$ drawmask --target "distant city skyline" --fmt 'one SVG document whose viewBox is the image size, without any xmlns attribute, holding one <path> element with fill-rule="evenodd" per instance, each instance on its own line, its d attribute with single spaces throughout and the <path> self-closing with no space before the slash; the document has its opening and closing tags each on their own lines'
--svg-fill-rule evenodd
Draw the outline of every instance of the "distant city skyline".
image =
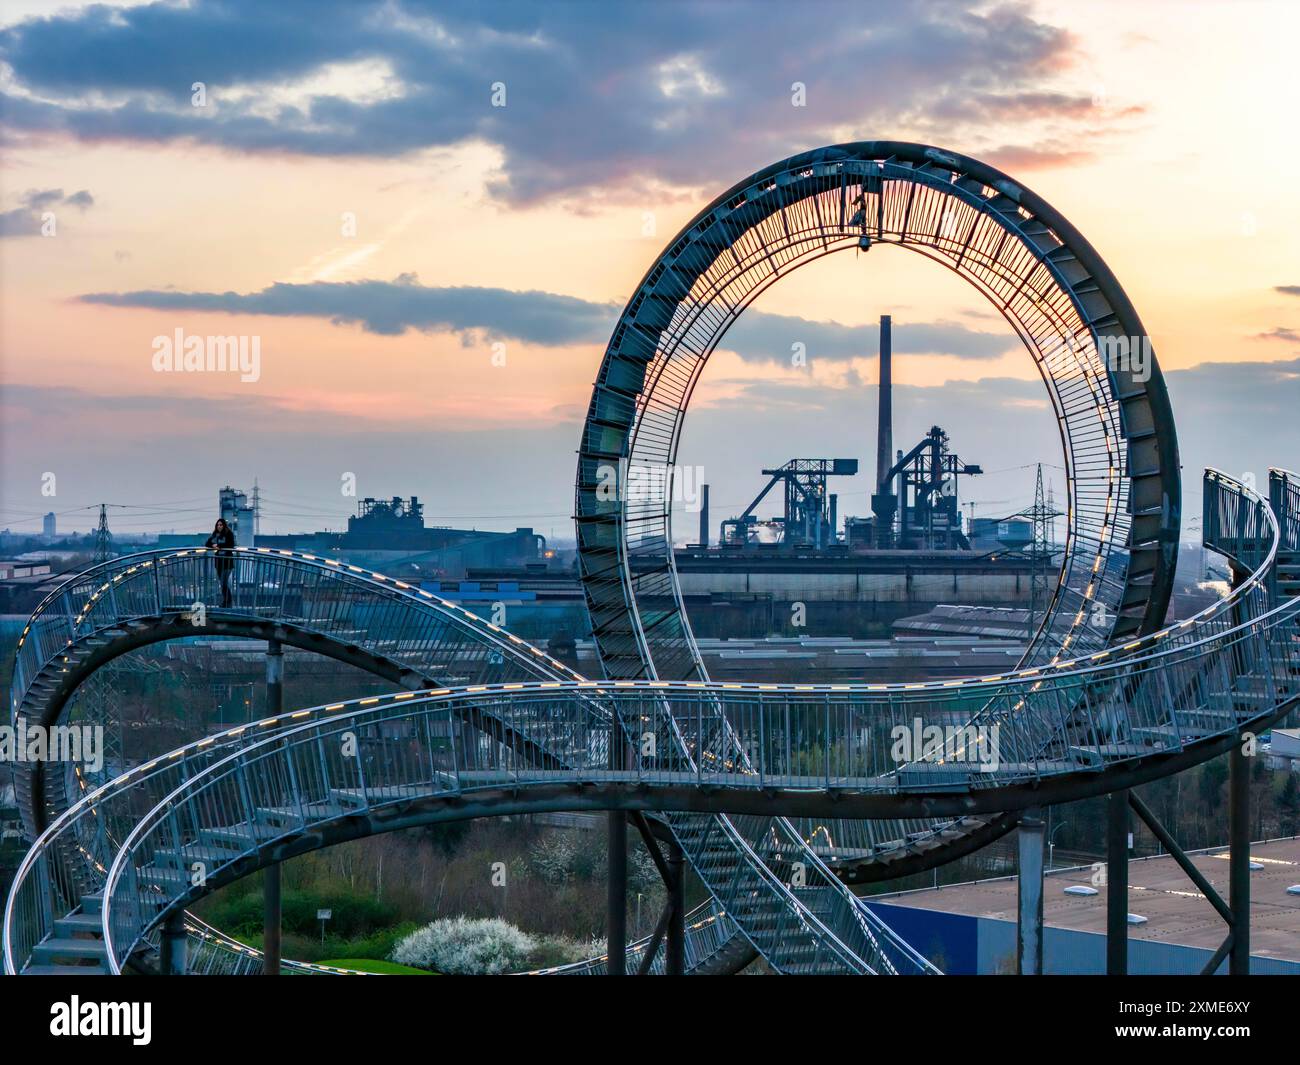
<svg viewBox="0 0 1300 1065">
<path fill-rule="evenodd" d="M 574 453 L 595 370 L 620 307 L 665 243 L 703 204 L 751 171 L 798 150 L 851 139 L 925 140 L 991 161 L 1043 195 L 1077 225 L 1113 267 L 1142 316 L 1169 384 L 1184 467 L 1184 526 L 1199 513 L 1199 475 L 1206 464 L 1265 480 L 1267 463 L 1300 452 L 1300 210 L 1290 187 L 1300 148 L 1285 135 L 1300 102 L 1292 55 L 1300 13 L 1291 3 L 1191 4 L 1176 19 L 1163 4 L 853 4 L 828 40 L 824 21 L 763 4 L 609 8 L 591 5 L 360 3 L 213 4 L 9 4 L 0 27 L 0 111 L 5 147 L 0 193 L 1 528 L 38 533 L 47 510 L 66 528 L 93 528 L 100 501 L 132 506 L 109 524 L 126 532 L 210 525 L 220 486 L 263 487 L 267 532 L 339 526 L 356 507 L 339 482 L 355 474 L 358 496 L 421 495 L 430 522 L 571 536 Z M 759 467 L 814 453 L 874 460 L 875 318 L 895 316 L 896 443 L 943 424 L 960 453 L 992 472 L 961 490 L 986 516 L 1030 502 L 1034 462 L 1061 463 L 1059 439 L 1034 367 L 1011 332 L 971 289 L 925 260 L 891 248 L 829 257 L 764 293 L 715 353 L 697 392 L 680 456 L 713 484 L 713 526 L 755 493 Z M 244 370 L 160 368 L 157 340 L 243 338 Z M 867 513 L 868 484 L 846 483 L 840 514 Z M 806 345 L 808 368 L 789 365 L 794 342 Z M 693 519 L 683 517 L 676 538 L 694 538 Z"/>
</svg>

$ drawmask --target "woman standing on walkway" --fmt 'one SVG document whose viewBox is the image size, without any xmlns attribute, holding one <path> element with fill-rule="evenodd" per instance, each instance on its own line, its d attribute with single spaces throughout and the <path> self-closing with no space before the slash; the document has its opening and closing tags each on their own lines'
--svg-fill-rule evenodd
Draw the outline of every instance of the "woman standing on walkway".
<svg viewBox="0 0 1300 1065">
<path fill-rule="evenodd" d="M 222 598 L 221 604 L 222 608 L 229 608 L 233 603 L 229 584 L 230 576 L 234 566 L 233 549 L 236 543 L 234 532 L 223 518 L 218 518 L 212 532 L 204 546 L 217 549 L 217 553 L 214 560 L 217 577 L 220 581 Z"/>
</svg>

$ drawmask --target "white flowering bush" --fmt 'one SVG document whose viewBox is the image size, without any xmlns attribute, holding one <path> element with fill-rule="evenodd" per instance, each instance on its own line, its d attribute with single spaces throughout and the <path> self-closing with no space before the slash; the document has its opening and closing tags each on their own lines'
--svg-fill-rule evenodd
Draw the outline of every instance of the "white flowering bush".
<svg viewBox="0 0 1300 1065">
<path fill-rule="evenodd" d="M 482 919 L 456 917 L 439 919 L 415 931 L 398 942 L 390 955 L 390 960 L 401 964 L 448 974 L 491 975 L 527 969 L 531 955 L 538 949 L 538 940 L 511 924 L 498 918 Z"/>
<path fill-rule="evenodd" d="M 531 848 L 530 861 L 534 868 L 548 884 L 562 884 L 573 878 L 577 855 L 577 848 L 572 833 L 547 833 L 539 838 Z"/>
</svg>

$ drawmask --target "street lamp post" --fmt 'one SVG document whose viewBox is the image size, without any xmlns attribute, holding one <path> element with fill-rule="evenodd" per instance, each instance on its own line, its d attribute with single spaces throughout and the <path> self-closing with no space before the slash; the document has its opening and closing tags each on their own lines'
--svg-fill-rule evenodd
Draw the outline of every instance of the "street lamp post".
<svg viewBox="0 0 1300 1065">
<path fill-rule="evenodd" d="M 1054 868 L 1054 837 L 1057 832 L 1068 824 L 1068 822 L 1063 821 L 1054 827 L 1049 837 L 1049 854 L 1048 867 L 1049 871 Z"/>
</svg>

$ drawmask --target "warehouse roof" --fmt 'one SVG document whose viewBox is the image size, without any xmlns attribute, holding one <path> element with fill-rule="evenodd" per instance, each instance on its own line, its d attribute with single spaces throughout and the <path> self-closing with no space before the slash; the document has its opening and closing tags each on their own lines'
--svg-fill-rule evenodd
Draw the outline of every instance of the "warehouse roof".
<svg viewBox="0 0 1300 1065">
<path fill-rule="evenodd" d="M 1157 941 L 1215 950 L 1226 937 L 1226 927 L 1218 914 L 1171 857 L 1164 855 L 1130 861 L 1129 912 L 1146 918 L 1146 923 L 1129 925 L 1130 939 Z M 1251 861 L 1260 867 L 1251 871 L 1251 955 L 1300 961 L 1300 894 L 1289 894 L 1287 888 L 1300 884 L 1300 837 L 1251 844 Z M 872 897 L 872 901 L 1015 922 L 1016 916 L 1017 878 L 1003 878 Z M 1054 870 L 1046 876 L 1043 917 L 1047 926 L 1105 934 L 1106 922 L 1106 892 L 1100 885 L 1096 895 L 1065 895 L 1069 886 L 1092 886 L 1093 867 L 1085 866 Z M 1216 848 L 1190 854 L 1193 862 L 1225 900 L 1228 894 L 1228 849 Z"/>
</svg>

